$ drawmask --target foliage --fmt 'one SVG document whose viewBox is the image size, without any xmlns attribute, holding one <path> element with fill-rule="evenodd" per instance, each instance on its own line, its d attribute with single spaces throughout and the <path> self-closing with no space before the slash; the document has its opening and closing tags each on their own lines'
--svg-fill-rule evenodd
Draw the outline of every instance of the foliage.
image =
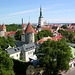
<svg viewBox="0 0 75 75">
<path fill-rule="evenodd" d="M 67 42 L 74 43 L 74 39 L 75 33 L 71 31 L 69 31 L 59 30 L 58 32 L 62 34 L 65 41 L 66 40 Z"/>
<path fill-rule="evenodd" d="M 15 43 L 13 42 L 15 42 L 13 38 L 12 37 L 8 37 L 7 39 L 3 37 L 0 37 L 0 45 L 3 51 L 4 50 L 8 47 L 8 44 L 10 44 L 10 46 L 14 47 L 15 45 Z"/>
<path fill-rule="evenodd" d="M 60 28 L 67 29 L 67 27 L 68 26 L 64 25 Z"/>
<path fill-rule="evenodd" d="M 8 55 L 5 51 L 1 51 L 0 54 L 0 75 L 15 75 L 15 74 L 13 70 L 13 65 L 14 65 L 12 60 L 13 59 L 9 58 L 9 53 Z"/>
<path fill-rule="evenodd" d="M 21 37 L 22 31 L 20 30 L 18 30 L 15 35 L 15 39 L 21 41 Z"/>
<path fill-rule="evenodd" d="M 5 25 L 6 27 L 7 32 L 12 31 L 16 31 L 17 29 L 21 29 L 21 25 L 13 24 L 9 24 L 11 25 Z"/>
<path fill-rule="evenodd" d="M 46 75 L 57 75 L 58 71 L 61 70 L 68 70 L 69 68 L 69 62 L 71 58 L 72 57 L 70 47 L 67 45 L 68 44 L 62 41 L 56 41 L 48 40 L 44 42 L 42 43 L 44 44 L 40 45 L 39 50 L 37 54 L 38 57 L 40 61 L 40 64 L 45 66 L 46 71 Z"/>
<path fill-rule="evenodd" d="M 43 37 L 49 37 L 47 36 L 53 37 L 53 33 L 51 31 L 47 30 L 42 30 L 36 34 L 35 35 L 35 42 L 39 40 Z"/>
</svg>

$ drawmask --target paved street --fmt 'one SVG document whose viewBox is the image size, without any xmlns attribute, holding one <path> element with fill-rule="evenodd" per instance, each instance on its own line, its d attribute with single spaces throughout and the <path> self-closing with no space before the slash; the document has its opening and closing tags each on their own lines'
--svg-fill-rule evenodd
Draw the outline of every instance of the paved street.
<svg viewBox="0 0 75 75">
<path fill-rule="evenodd" d="M 61 74 L 64 75 L 75 75 L 75 67 L 73 68 L 72 68 L 65 73 Z"/>
</svg>

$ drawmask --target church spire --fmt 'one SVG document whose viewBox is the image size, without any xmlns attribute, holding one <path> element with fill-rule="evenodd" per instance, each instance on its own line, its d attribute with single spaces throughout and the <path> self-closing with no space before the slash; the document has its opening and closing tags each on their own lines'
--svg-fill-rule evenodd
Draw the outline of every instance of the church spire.
<svg viewBox="0 0 75 75">
<path fill-rule="evenodd" d="M 42 16 L 42 9 L 40 5 L 40 18 L 44 18 Z"/>
</svg>

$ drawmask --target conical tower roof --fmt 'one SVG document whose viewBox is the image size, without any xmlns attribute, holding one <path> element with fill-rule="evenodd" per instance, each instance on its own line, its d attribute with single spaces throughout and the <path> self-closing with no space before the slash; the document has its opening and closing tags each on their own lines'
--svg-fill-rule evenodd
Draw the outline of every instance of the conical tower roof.
<svg viewBox="0 0 75 75">
<path fill-rule="evenodd" d="M 21 27 L 26 27 L 25 23 L 24 25 L 23 23 Z"/>
<path fill-rule="evenodd" d="M 2 27 L 4 28 L 2 29 L 6 29 L 6 27 L 4 23 Z"/>
<path fill-rule="evenodd" d="M 25 33 L 34 33 L 34 29 L 32 27 L 30 22 L 29 22 L 25 31 Z"/>
</svg>

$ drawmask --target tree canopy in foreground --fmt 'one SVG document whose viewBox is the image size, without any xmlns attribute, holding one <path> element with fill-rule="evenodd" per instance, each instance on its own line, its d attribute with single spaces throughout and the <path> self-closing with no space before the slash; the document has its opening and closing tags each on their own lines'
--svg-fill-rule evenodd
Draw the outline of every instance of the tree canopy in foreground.
<svg viewBox="0 0 75 75">
<path fill-rule="evenodd" d="M 56 74 L 60 71 L 58 70 L 68 70 L 69 68 L 69 62 L 71 58 L 72 57 L 70 48 L 67 44 L 67 43 L 60 41 L 56 41 L 48 40 L 44 42 L 42 43 L 44 44 L 40 45 L 39 50 L 37 54 L 38 57 L 40 61 L 41 66 L 43 63 L 44 67 L 45 65 L 46 75 L 58 75 Z"/>
<path fill-rule="evenodd" d="M 12 48 L 13 46 L 14 48 L 15 44 L 14 38 L 10 37 L 7 38 L 7 39 L 4 37 L 0 37 L 0 45 L 3 51 L 4 50 L 8 47 L 9 44 Z"/>
<path fill-rule="evenodd" d="M 9 54 L 7 54 L 4 50 L 3 52 L 0 46 L 0 75 L 15 75 L 14 71 L 13 70 L 13 65 L 14 65 L 12 60 L 13 59 L 9 58 Z"/>
</svg>

